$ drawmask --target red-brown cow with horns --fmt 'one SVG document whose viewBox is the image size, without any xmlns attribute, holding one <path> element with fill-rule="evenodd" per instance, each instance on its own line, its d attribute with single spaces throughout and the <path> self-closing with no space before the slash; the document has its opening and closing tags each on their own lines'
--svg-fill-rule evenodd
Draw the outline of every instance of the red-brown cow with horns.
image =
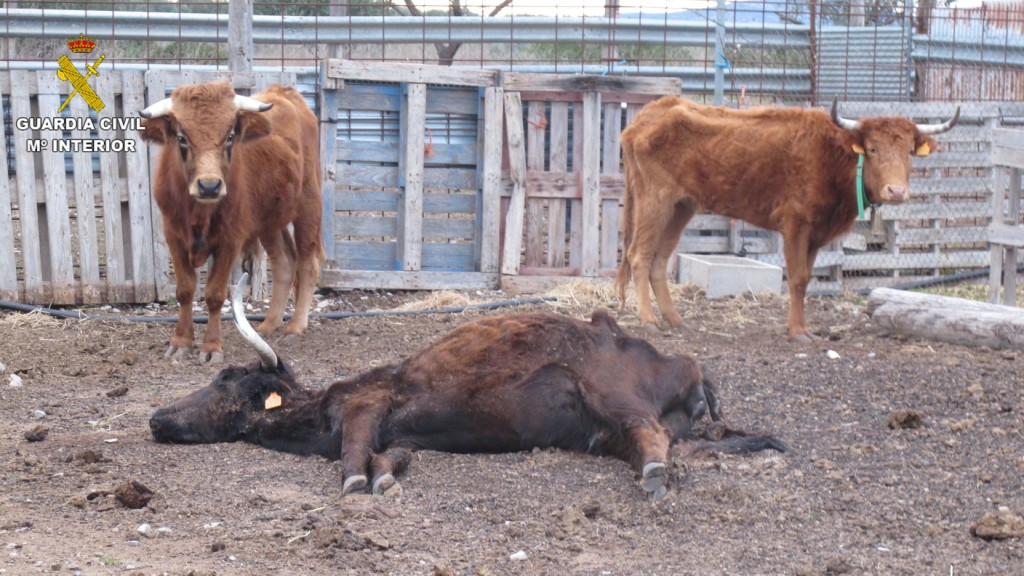
<svg viewBox="0 0 1024 576">
<path fill-rule="evenodd" d="M 912 155 L 925 156 L 938 146 L 931 136 L 951 129 L 959 117 L 959 108 L 950 120 L 940 124 L 919 125 L 904 117 L 873 117 L 855 121 L 840 117 L 834 101 L 831 113 L 817 109 L 756 108 L 740 110 L 703 106 L 678 97 L 664 97 L 646 106 L 621 135 L 626 184 L 623 221 L 624 255 L 615 281 L 623 306 L 628 282 L 634 280 L 641 323 L 657 325 L 650 297 L 652 287 L 662 316 L 672 327 L 682 325 L 682 317 L 672 304 L 665 271 L 685 226 L 696 212 L 706 210 L 782 233 L 790 299 L 788 329 L 790 340 L 808 340 L 803 302 L 817 252 L 822 246 L 850 229 L 858 213 L 858 157 L 863 158 L 863 192 L 869 204 L 900 203 L 908 199 Z"/>
<path fill-rule="evenodd" d="M 321 235 L 322 210 L 317 120 L 299 93 L 291 88 L 274 85 L 250 98 L 236 94 L 227 82 L 178 86 L 169 97 L 139 112 L 145 119 L 142 138 L 162 146 L 152 189 L 162 215 L 163 228 L 174 266 L 180 315 L 166 355 L 179 355 L 192 350 L 194 334 L 192 307 L 197 281 L 195 269 L 213 257 L 205 295 L 210 316 L 200 352 L 200 361 L 223 360 L 220 312 L 226 298 L 230 272 L 240 252 L 252 253 L 258 240 L 267 252 L 271 264 L 273 285 L 270 310 L 258 330 L 267 336 L 283 324 L 283 314 L 292 285 L 295 289 L 295 313 L 283 332 L 287 338 L 303 333 L 307 325 L 309 310 L 324 253 Z"/>
<path fill-rule="evenodd" d="M 206 443 L 242 440 L 290 453 L 319 455 L 342 462 L 344 494 L 370 485 L 376 494 L 388 489 L 409 462 L 411 449 L 427 449 L 452 452 L 505 452 L 550 447 L 618 457 L 633 465 L 643 490 L 657 499 L 667 493 L 671 443 L 690 433 L 693 425 L 708 414 L 713 422 L 713 439 L 698 442 L 696 448 L 739 453 L 767 449 L 785 450 L 785 444 L 770 436 L 750 436 L 724 425 L 716 390 L 693 357 L 662 355 L 646 341 L 628 336 L 606 312 L 595 312 L 589 324 L 558 314 L 527 313 L 488 317 L 463 325 L 399 364 L 380 367 L 318 389 L 307 388 L 244 319 L 240 286 L 235 291 L 234 312 L 241 333 L 257 350 L 261 362 L 246 367 L 234 366 L 222 370 L 211 384 L 155 412 L 150 421 L 153 436 L 159 442 Z"/>
</svg>

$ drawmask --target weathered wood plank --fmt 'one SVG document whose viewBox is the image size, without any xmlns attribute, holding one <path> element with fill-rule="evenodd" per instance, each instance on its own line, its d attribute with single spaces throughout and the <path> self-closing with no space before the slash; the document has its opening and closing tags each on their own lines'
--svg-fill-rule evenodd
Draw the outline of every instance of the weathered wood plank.
<svg viewBox="0 0 1024 576">
<path fill-rule="evenodd" d="M 331 117 L 336 119 L 342 131 L 349 128 L 357 121 L 349 117 L 347 111 L 354 111 L 367 112 L 371 111 L 382 112 L 398 112 L 401 108 L 402 94 L 400 85 L 374 85 L 346 83 L 345 87 L 337 92 L 338 108 L 333 111 Z"/>
<path fill-rule="evenodd" d="M 500 72 L 492 70 L 458 69 L 445 66 L 435 66 L 394 62 L 378 62 L 331 59 L 327 61 L 328 77 L 346 80 L 368 80 L 386 82 L 402 82 L 423 84 L 485 86 L 496 86 Z"/>
<path fill-rule="evenodd" d="M 569 267 L 576 268 L 582 268 L 583 221 L 582 194 L 580 192 L 579 199 L 571 199 L 567 204 L 570 213 L 569 220 Z M 578 184 L 582 176 L 584 138 L 587 132 L 584 126 L 583 105 L 577 102 L 572 108 L 574 130 L 572 134 L 573 140 L 573 155 L 571 161 L 571 169 L 575 176 L 572 180 Z"/>
<path fill-rule="evenodd" d="M 100 277 L 99 248 L 97 230 L 96 196 L 99 192 L 94 176 L 93 153 L 80 151 L 72 153 L 75 214 L 78 234 L 78 257 L 82 302 L 87 305 L 102 302 L 102 286 Z M 74 98 L 70 104 L 71 116 L 84 117 L 88 115 L 88 107 L 83 98 Z M 72 138 L 83 140 L 91 137 L 88 131 L 77 130 L 70 133 Z M 141 148 L 139 154 L 146 154 Z"/>
<path fill-rule="evenodd" d="M 423 243 L 422 271 L 473 271 L 474 266 L 473 251 L 473 245 L 469 243 Z"/>
<path fill-rule="evenodd" d="M 174 271 L 164 233 L 162 216 L 156 202 L 150 202 L 151 211 L 153 255 L 155 266 L 156 299 L 164 301 L 169 300 L 175 296 L 175 284 Z M 156 102 L 166 97 L 168 86 L 162 71 L 149 70 L 145 73 L 146 93 L 146 103 Z M 149 166 L 155 177 L 159 147 L 155 145 L 148 145 Z M 101 177 L 101 186 L 103 181 Z"/>
<path fill-rule="evenodd" d="M 340 230 L 343 237 L 397 237 L 398 231 L 398 222 L 396 217 L 392 216 L 371 217 L 367 216 L 354 216 L 338 213 L 333 217 L 335 229 Z M 441 239 L 472 239 L 475 234 L 475 219 L 467 218 L 423 218 L 423 238 L 432 240 Z"/>
<path fill-rule="evenodd" d="M 622 129 L 622 106 L 618 103 L 606 103 L 602 105 L 603 113 L 601 163 L 601 174 L 619 174 L 621 153 L 619 137 Z M 620 212 L 618 200 L 610 200 L 603 197 L 600 202 L 601 209 L 600 252 L 600 265 L 605 268 L 616 267 L 619 242 Z"/>
<path fill-rule="evenodd" d="M 26 302 L 40 304 L 45 303 L 43 286 L 42 257 L 40 246 L 40 233 L 38 213 L 35 208 L 38 197 L 35 186 L 35 178 L 36 164 L 39 154 L 28 151 L 29 142 L 34 136 L 31 132 L 14 129 L 13 133 L 18 200 L 21 229 L 21 247 L 23 278 Z M 10 101 L 11 118 L 33 117 L 31 105 L 32 97 L 30 87 L 35 84 L 35 74 L 23 71 L 10 71 L 12 85 Z"/>
<path fill-rule="evenodd" d="M 0 299 L 11 301 L 19 301 L 17 270 L 15 254 L 15 238 L 10 188 L 10 173 L 6 159 L 0 171 Z M 7 142 L 6 128 L 4 122 L 0 122 L 0 142 Z M 2 98 L 0 98 L 0 120 L 6 116 Z M 0 73 L 0 78 L 7 77 L 6 73 Z"/>
<path fill-rule="evenodd" d="M 496 287 L 499 262 L 501 218 L 501 163 L 503 134 L 503 118 L 502 105 L 505 93 L 501 87 L 488 87 L 484 89 L 483 106 L 483 124 L 481 133 L 483 138 L 482 168 L 479 172 L 482 179 L 481 189 L 482 197 L 481 207 L 480 272 L 492 274 Z"/>
<path fill-rule="evenodd" d="M 337 184 L 344 188 L 372 187 L 395 188 L 399 187 L 404 171 L 397 166 L 377 166 L 358 164 L 338 164 L 337 169 Z M 429 167 L 424 168 L 421 163 L 421 175 L 420 182 L 423 188 L 440 189 L 473 190 L 476 186 L 476 169 L 441 168 Z"/>
<path fill-rule="evenodd" d="M 427 86 L 426 114 L 454 114 L 477 115 L 479 106 L 479 95 L 477 89 L 469 88 L 459 88 L 435 86 Z"/>
<path fill-rule="evenodd" d="M 424 171 L 424 154 L 426 86 L 418 83 L 407 85 L 406 104 L 403 115 L 403 193 L 400 200 L 398 215 L 400 220 L 399 237 L 399 247 L 403 270 L 408 271 L 420 270 L 422 265 Z"/>
<path fill-rule="evenodd" d="M 47 222 L 47 246 L 43 249 L 49 256 L 49 275 L 52 303 L 60 305 L 75 305 L 75 286 L 72 257 L 72 243 L 64 153 L 53 150 L 55 142 L 65 140 L 61 131 L 51 131 L 41 131 L 40 137 L 49 142 L 50 146 L 42 154 L 46 204 L 45 210 Z M 38 97 L 38 104 L 41 115 L 55 114 L 62 102 L 61 93 L 63 82 L 50 71 L 36 71 L 40 93 Z"/>
<path fill-rule="evenodd" d="M 125 139 L 133 141 L 136 152 L 125 152 L 132 250 L 132 275 L 136 302 L 151 302 L 157 298 L 156 282 L 157 268 L 153 247 L 152 199 L 149 167 L 144 143 L 137 131 L 129 130 L 122 135 Z M 123 77 L 123 92 L 122 97 L 124 114 L 134 113 L 145 108 L 143 72 L 124 72 Z"/>
<path fill-rule="evenodd" d="M 330 138 L 332 133 L 337 137 L 337 128 L 332 124 L 324 124 L 324 141 L 334 148 L 336 161 L 343 162 L 354 162 L 397 163 L 400 155 L 399 143 L 395 141 L 355 141 L 342 138 Z"/>
<path fill-rule="evenodd" d="M 408 272 L 325 269 L 321 276 L 321 285 L 337 289 L 370 289 L 403 290 L 490 290 L 498 287 L 498 275 L 494 273 L 466 272 L 436 272 L 428 271 Z"/>
<path fill-rule="evenodd" d="M 320 147 L 322 214 L 321 236 L 326 255 L 325 267 L 339 266 L 334 248 L 334 240 L 337 234 L 344 229 L 335 227 L 336 196 L 335 191 L 338 185 L 337 178 L 338 174 L 337 163 L 349 159 L 343 157 L 342 148 L 349 142 L 337 139 L 338 125 L 329 121 L 337 115 L 339 92 L 336 88 L 327 88 L 328 84 L 325 78 L 325 70 L 321 68 L 320 73 L 325 87 L 320 93 L 320 105 L 318 110 Z M 397 146 L 394 154 L 397 161 Z"/>
<path fill-rule="evenodd" d="M 504 90 L 509 91 L 572 92 L 611 92 L 655 95 L 682 94 L 682 81 L 677 78 L 635 77 L 567 74 L 507 73 L 503 74 Z"/>
<path fill-rule="evenodd" d="M 568 104 L 563 102 L 551 102 L 550 107 L 550 121 L 549 162 L 548 171 L 553 172 L 566 173 L 568 165 Z M 562 268 L 565 264 L 566 242 L 566 200 L 554 199 L 548 203 L 548 240 L 549 244 L 546 263 L 549 268 Z M 530 191 L 537 191 L 535 187 Z"/>
<path fill-rule="evenodd" d="M 1019 129 L 999 128 L 993 128 L 991 131 L 991 138 L 993 150 L 1004 148 L 1013 150 L 1024 151 L 1024 130 Z M 1024 165 L 1004 164 L 1013 167 L 1024 168 Z"/>
<path fill-rule="evenodd" d="M 524 266 L 531 267 L 540 266 L 545 259 L 545 218 L 546 200 L 532 197 L 530 189 L 527 185 L 527 195 L 524 219 Z M 544 102 L 532 101 L 527 104 L 526 132 L 527 140 L 527 171 L 543 171 L 545 167 L 545 146 L 547 121 Z"/>
<path fill-rule="evenodd" d="M 106 276 L 107 282 L 107 300 L 111 302 L 130 302 L 131 296 L 127 280 L 127 257 L 125 253 L 124 229 L 120 196 L 116 192 L 121 177 L 119 158 L 114 154 L 100 154 L 100 174 L 102 194 L 102 215 L 104 227 Z M 96 79 L 94 90 L 105 102 L 114 102 L 115 92 L 110 76 L 103 75 Z M 103 139 L 114 138 L 115 134 L 110 130 L 98 130 L 98 138 Z"/>
<path fill-rule="evenodd" d="M 503 274 L 513 275 L 517 274 L 520 266 L 520 253 L 522 248 L 524 219 L 526 199 L 526 144 L 523 129 L 522 102 L 518 93 L 505 91 L 504 95 L 506 130 L 506 137 L 509 159 L 509 176 L 513 183 L 513 191 L 506 217 L 504 247 L 501 270 Z"/>
<path fill-rule="evenodd" d="M 600 112 L 601 98 L 599 92 L 591 92 L 584 95 L 583 110 L 583 122 L 580 127 L 584 133 L 582 173 L 582 190 L 583 194 L 582 205 L 582 264 L 581 268 L 583 276 L 597 276 L 600 264 L 600 158 Z"/>
</svg>

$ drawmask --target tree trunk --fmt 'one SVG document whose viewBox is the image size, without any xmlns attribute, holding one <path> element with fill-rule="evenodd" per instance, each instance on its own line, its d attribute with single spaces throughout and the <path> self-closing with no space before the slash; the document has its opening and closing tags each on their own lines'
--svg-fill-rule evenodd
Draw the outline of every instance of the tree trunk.
<svg viewBox="0 0 1024 576">
<path fill-rule="evenodd" d="M 983 303 L 962 299 L 882 288 L 878 288 L 871 291 L 868 313 L 876 325 L 885 330 L 900 334 L 971 346 L 987 346 L 994 349 L 1024 349 L 1024 309 L 1013 307 Z"/>
</svg>

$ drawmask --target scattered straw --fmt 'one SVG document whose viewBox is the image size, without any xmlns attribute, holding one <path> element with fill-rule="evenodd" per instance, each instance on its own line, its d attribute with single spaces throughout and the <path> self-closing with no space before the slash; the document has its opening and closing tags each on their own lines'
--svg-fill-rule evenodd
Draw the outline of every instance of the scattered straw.
<svg viewBox="0 0 1024 576">
<path fill-rule="evenodd" d="M 461 293 L 449 291 L 430 292 L 426 297 L 405 303 L 394 309 L 402 311 L 434 310 L 439 309 L 468 306 L 477 303 L 466 295 Z"/>
<path fill-rule="evenodd" d="M 38 310 L 34 310 L 26 313 L 16 313 L 8 315 L 0 316 L 0 326 L 13 329 L 25 328 L 52 327 L 60 326 L 62 321 Z"/>
</svg>

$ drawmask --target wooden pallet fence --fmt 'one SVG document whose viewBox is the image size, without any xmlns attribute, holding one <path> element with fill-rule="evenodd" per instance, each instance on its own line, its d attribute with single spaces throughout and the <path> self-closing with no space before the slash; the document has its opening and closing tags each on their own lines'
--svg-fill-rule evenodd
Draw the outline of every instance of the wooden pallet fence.
<svg viewBox="0 0 1024 576">
<path fill-rule="evenodd" d="M 624 190 L 619 140 L 622 129 L 646 103 L 664 94 L 682 93 L 679 79 L 508 73 L 504 74 L 507 178 L 504 186 L 508 202 L 503 235 L 502 284 L 516 290 L 537 290 L 573 276 L 599 277 L 613 275 L 619 255 L 621 202 Z"/>
<path fill-rule="evenodd" d="M 328 165 L 325 169 L 325 241 L 329 258 L 321 276 L 321 285 L 339 288 L 429 289 L 440 288 L 497 288 L 500 185 L 501 95 L 498 72 L 457 70 L 448 67 L 357 62 L 331 59 L 327 62 L 322 127 Z"/>
<path fill-rule="evenodd" d="M 0 176 L 0 291 L 4 298 L 26 303 L 66 305 L 85 303 L 149 302 L 155 298 L 156 272 L 152 255 L 152 220 L 150 214 L 149 173 L 143 144 L 135 131 L 102 127 L 101 118 L 135 117 L 143 101 L 143 73 L 110 71 L 91 81 L 94 92 L 106 105 L 99 113 L 91 113 L 81 97 L 72 98 L 63 113 L 64 118 L 91 118 L 97 132 L 19 129 L 12 121 L 19 118 L 54 118 L 71 85 L 59 79 L 53 70 L 0 72 L 0 113 L 13 129 L 14 161 Z M 54 150 L 54 143 L 69 137 L 76 140 L 125 142 L 136 151 Z"/>
</svg>

